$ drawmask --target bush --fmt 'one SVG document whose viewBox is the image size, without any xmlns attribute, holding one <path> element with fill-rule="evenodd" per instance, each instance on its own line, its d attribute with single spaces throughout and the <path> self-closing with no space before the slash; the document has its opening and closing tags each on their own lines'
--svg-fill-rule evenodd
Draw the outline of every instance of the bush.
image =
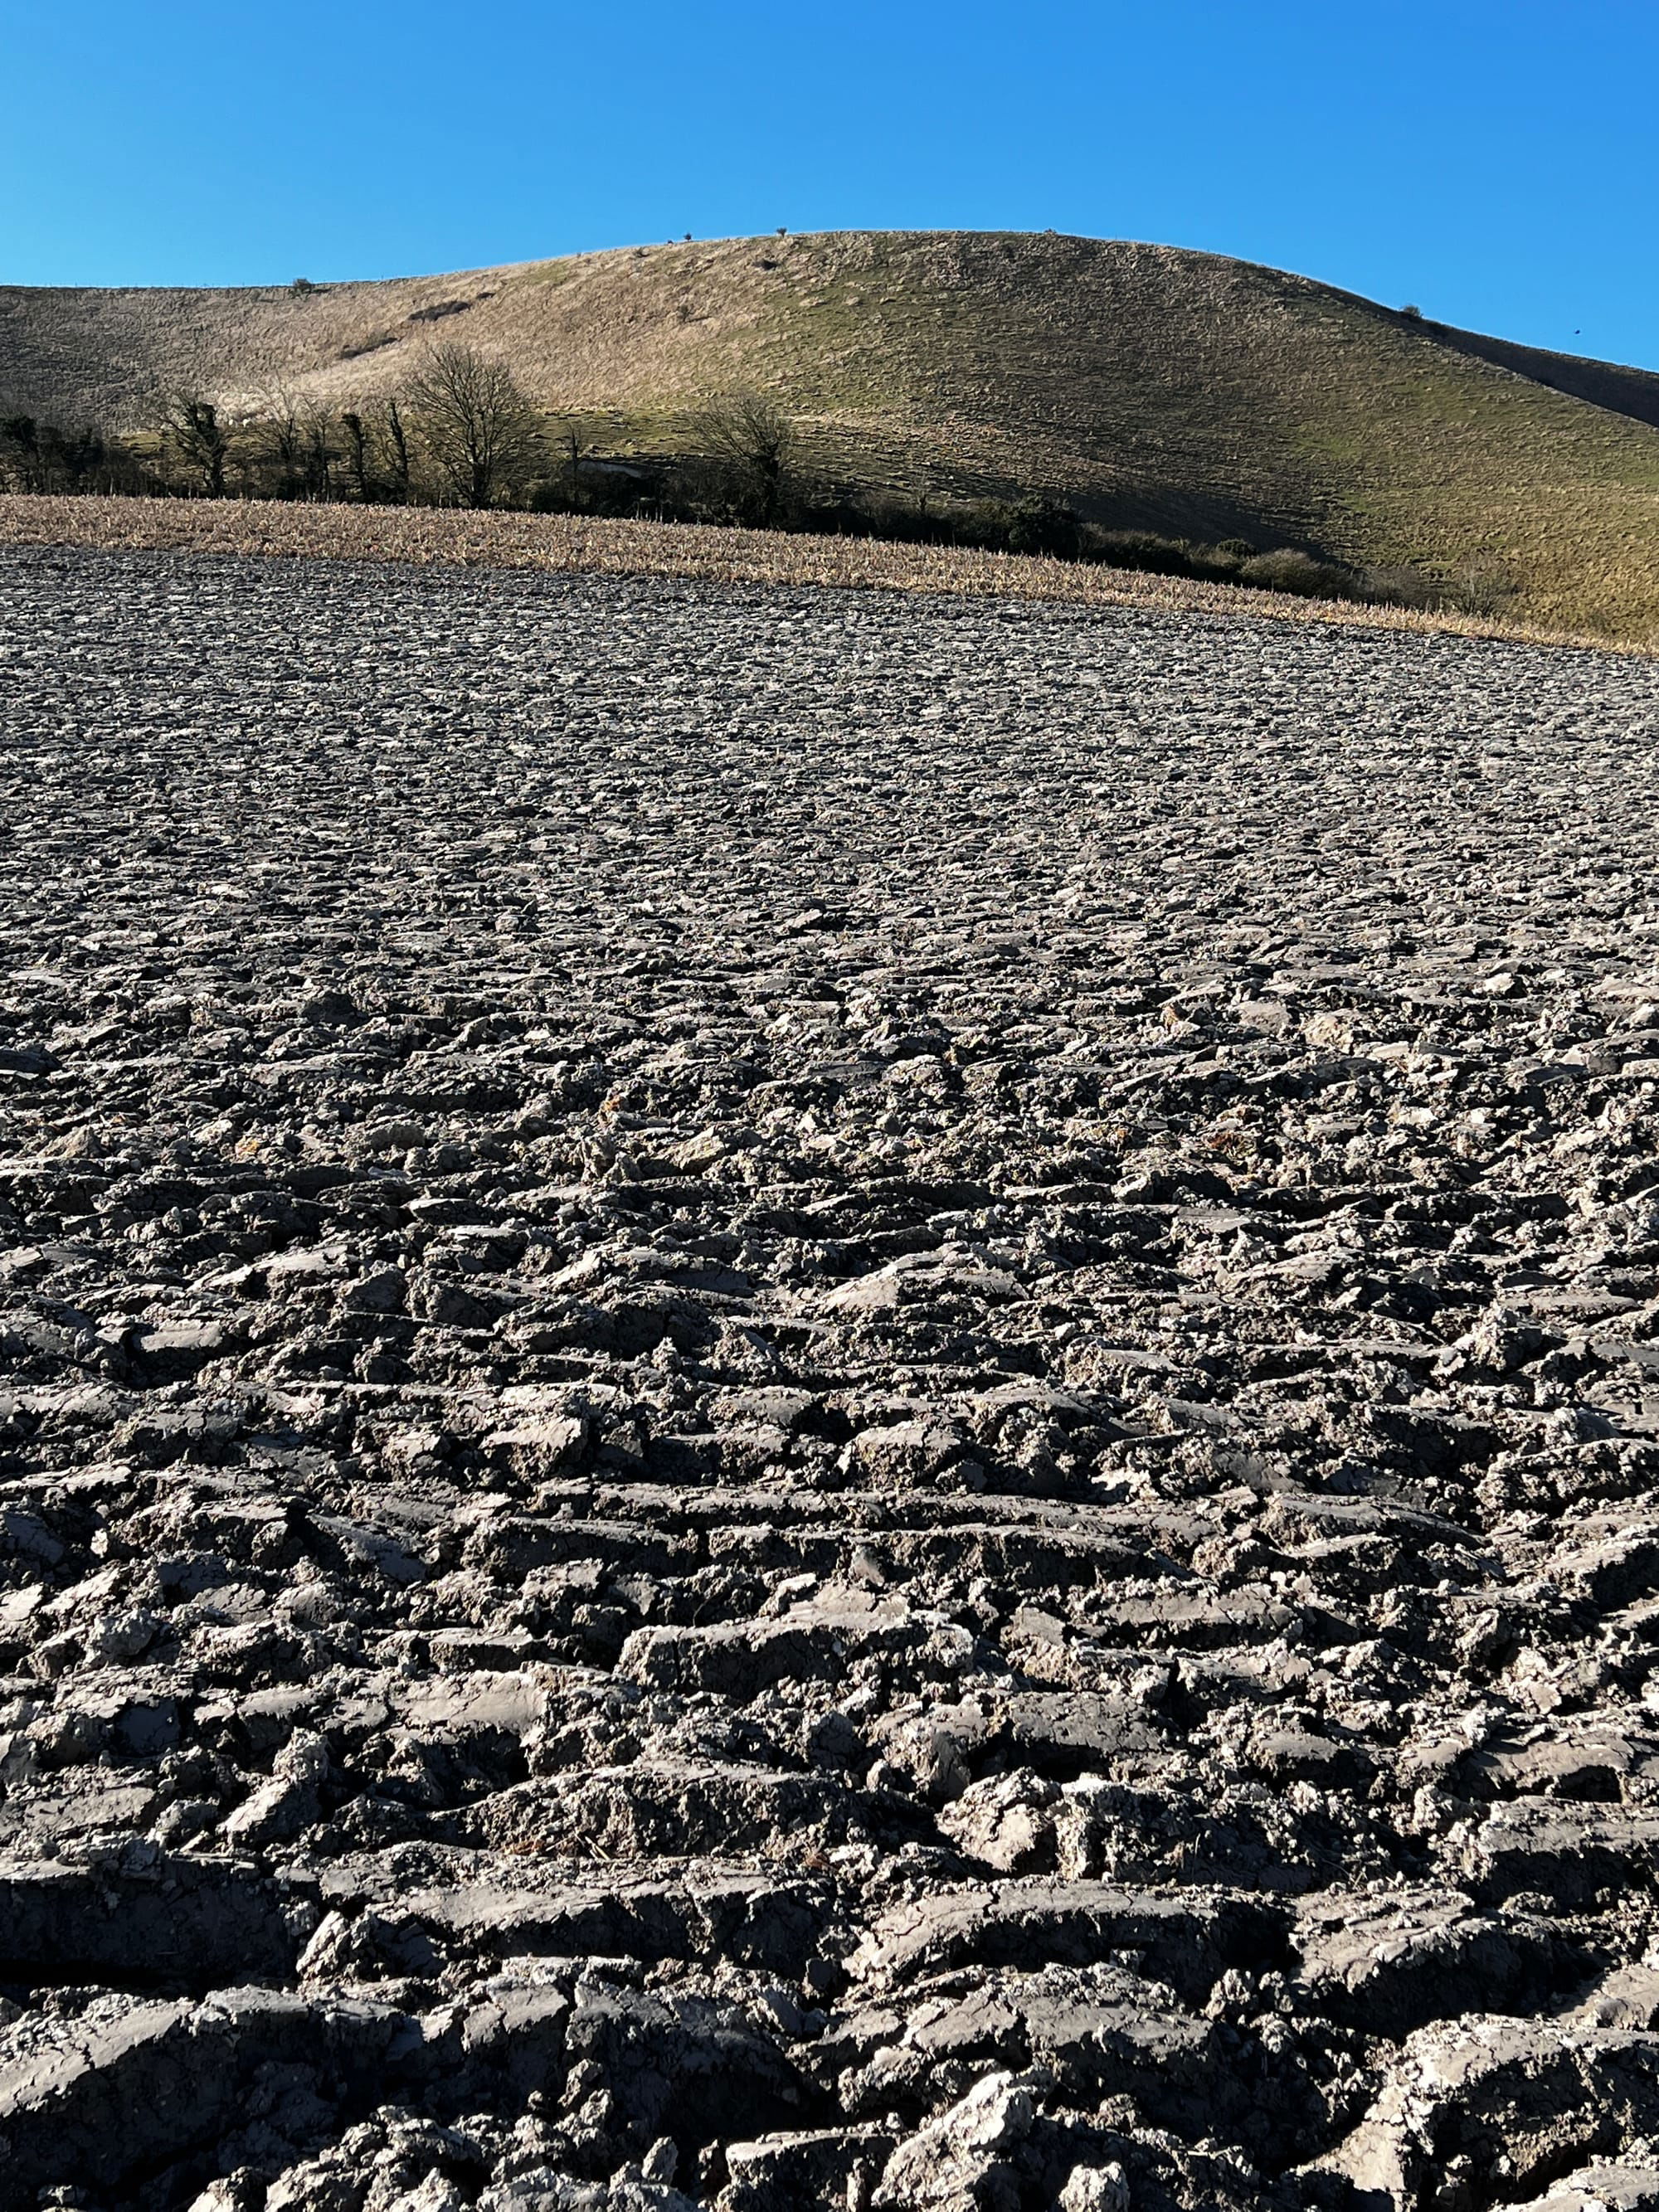
<svg viewBox="0 0 1659 2212">
<path fill-rule="evenodd" d="M 580 513 L 608 517 L 623 517 L 661 507 L 663 489 L 658 471 L 643 463 L 622 463 L 578 455 L 574 472 L 569 464 L 538 481 L 526 502 L 532 513 Z"/>
<path fill-rule="evenodd" d="M 1090 529 L 1087 538 L 1087 556 L 1105 564 L 1143 572 L 1184 576 L 1204 580 L 1232 580 L 1243 557 L 1253 550 L 1242 541 L 1232 541 L 1227 545 L 1200 545 L 1146 532 Z"/>
<path fill-rule="evenodd" d="M 1491 617 L 1498 614 L 1519 587 L 1498 563 L 1477 557 L 1463 563 L 1454 574 L 1446 587 L 1445 600 L 1458 611 L 1476 616 Z"/>
<path fill-rule="evenodd" d="M 1083 549 L 1083 527 L 1068 507 L 1046 499 L 1017 503 L 1008 514 L 1005 544 L 1008 553 L 1041 554 L 1060 558 L 1078 558 Z"/>
<path fill-rule="evenodd" d="M 1420 610 L 1431 609 L 1444 604 L 1445 592 L 1430 579 L 1407 566 L 1368 570 L 1364 578 L 1364 597 L 1375 603 Z"/>
<path fill-rule="evenodd" d="M 1047 497 L 1014 501 L 981 501 L 962 510 L 955 533 L 957 541 L 990 550 L 1064 558 L 1079 558 L 1085 548 L 1085 527 L 1067 506 Z"/>
<path fill-rule="evenodd" d="M 1240 563 L 1237 572 L 1239 582 L 1255 587 L 1311 598 L 1355 599 L 1365 596 L 1362 580 L 1352 572 L 1335 564 L 1320 561 L 1297 549 L 1285 548 L 1255 555 Z"/>
</svg>

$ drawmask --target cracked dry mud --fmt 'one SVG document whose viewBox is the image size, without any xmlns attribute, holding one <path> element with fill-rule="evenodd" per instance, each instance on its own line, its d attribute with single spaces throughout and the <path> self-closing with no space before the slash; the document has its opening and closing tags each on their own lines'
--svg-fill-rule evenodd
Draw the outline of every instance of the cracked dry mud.
<svg viewBox="0 0 1659 2212">
<path fill-rule="evenodd" d="M 685 2211 L 1170 2212 L 1251 2207 L 1632 2212 L 1659 2202 L 1659 1163 L 1653 666 L 1521 647 L 1117 612 L 292 563 L 26 552 L 4 556 L 0 1478 L 6 1705 L 0 1744 L 0 2203 L 229 2212 Z"/>
</svg>

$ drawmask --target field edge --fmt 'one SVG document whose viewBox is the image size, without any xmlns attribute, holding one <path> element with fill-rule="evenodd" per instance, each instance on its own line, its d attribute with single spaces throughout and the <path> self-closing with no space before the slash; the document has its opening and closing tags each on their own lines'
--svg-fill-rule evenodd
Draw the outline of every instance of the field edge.
<svg viewBox="0 0 1659 2212">
<path fill-rule="evenodd" d="M 495 511 L 17 494 L 0 494 L 0 546 L 171 552 L 672 578 L 723 583 L 878 590 L 1097 606 L 1480 638 L 1647 658 L 1656 646 L 1452 612 L 1317 599 L 1034 556 L 713 526 Z"/>
</svg>

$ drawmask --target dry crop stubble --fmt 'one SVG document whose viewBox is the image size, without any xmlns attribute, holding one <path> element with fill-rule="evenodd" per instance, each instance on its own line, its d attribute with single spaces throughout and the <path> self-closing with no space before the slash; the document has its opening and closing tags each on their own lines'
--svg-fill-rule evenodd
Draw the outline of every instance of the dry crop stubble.
<svg viewBox="0 0 1659 2212">
<path fill-rule="evenodd" d="M 1038 556 L 781 532 L 507 512 L 230 501 L 164 500 L 0 495 L 0 544 L 189 552 L 231 556 L 544 570 L 552 573 L 684 577 L 728 582 L 870 589 L 1102 606 L 1123 606 L 1414 633 L 1431 632 L 1619 650 L 1606 640 L 1475 616 L 1309 599 Z"/>
</svg>

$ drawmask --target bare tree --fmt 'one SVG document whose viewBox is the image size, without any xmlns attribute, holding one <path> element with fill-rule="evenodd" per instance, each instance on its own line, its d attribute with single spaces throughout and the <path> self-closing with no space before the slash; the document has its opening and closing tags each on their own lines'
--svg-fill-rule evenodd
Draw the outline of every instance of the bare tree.
<svg viewBox="0 0 1659 2212">
<path fill-rule="evenodd" d="M 459 342 L 430 349 L 408 386 L 407 396 L 422 442 L 439 476 L 463 505 L 482 509 L 520 489 L 544 457 L 539 418 L 505 362 Z"/>
<path fill-rule="evenodd" d="M 379 427 L 383 434 L 387 461 L 386 474 L 392 498 L 398 503 L 408 504 L 410 495 L 411 471 L 408 437 L 397 397 L 392 394 L 384 402 Z"/>
<path fill-rule="evenodd" d="M 289 499 L 297 495 L 304 478 L 305 441 L 301 428 L 300 404 L 295 394 L 283 386 L 263 388 L 257 395 L 253 417 L 261 459 L 275 477 L 276 497 Z"/>
<path fill-rule="evenodd" d="M 358 501 L 367 505 L 385 501 L 407 504 L 410 495 L 410 456 L 405 425 L 397 398 L 390 395 L 376 404 L 363 401 L 338 417 L 343 435 L 343 463 L 347 481 Z"/>
<path fill-rule="evenodd" d="M 374 497 L 374 482 L 370 472 L 368 454 L 368 433 L 362 416 L 357 410 L 343 410 L 340 419 L 346 442 L 345 459 L 348 475 L 360 503 L 369 504 Z"/>
<path fill-rule="evenodd" d="M 737 390 L 713 398 L 693 416 L 690 427 L 700 453 L 722 468 L 736 484 L 739 502 L 763 527 L 776 521 L 785 504 L 796 441 L 793 421 L 771 398 L 754 390 Z"/>
<path fill-rule="evenodd" d="M 225 469 L 233 447 L 231 433 L 214 404 L 193 394 L 180 392 L 173 394 L 166 403 L 163 424 L 164 441 L 186 469 L 200 476 L 202 489 L 212 498 L 225 495 Z"/>
<path fill-rule="evenodd" d="M 305 489 L 308 498 L 327 501 L 333 491 L 332 466 L 336 456 L 331 436 L 331 420 L 326 410 L 313 404 L 305 409 L 303 417 L 303 459 Z"/>
</svg>

